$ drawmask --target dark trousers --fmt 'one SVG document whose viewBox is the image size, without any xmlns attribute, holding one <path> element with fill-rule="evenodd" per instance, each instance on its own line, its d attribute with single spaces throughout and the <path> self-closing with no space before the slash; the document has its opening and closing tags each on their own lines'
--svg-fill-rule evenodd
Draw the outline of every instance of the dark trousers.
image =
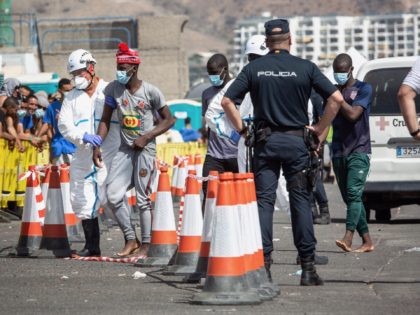
<svg viewBox="0 0 420 315">
<path fill-rule="evenodd" d="M 315 205 L 315 201 L 319 206 L 324 206 L 328 205 L 328 200 L 324 186 L 323 181 L 323 177 L 322 170 L 320 170 L 315 183 L 315 189 L 313 192 L 313 201 L 312 201 Z"/>
<path fill-rule="evenodd" d="M 266 256 L 270 254 L 273 250 L 273 213 L 280 168 L 282 167 L 289 193 L 292 227 L 294 242 L 300 257 L 307 257 L 313 255 L 315 251 L 316 239 L 314 235 L 312 214 L 310 204 L 310 192 L 305 174 L 301 173 L 309 166 L 309 154 L 303 138 L 296 136 L 278 132 L 273 132 L 266 142 L 261 142 L 257 143 L 254 154 L 254 167 L 257 198 L 264 254 Z"/>
<path fill-rule="evenodd" d="M 207 177 L 210 171 L 218 171 L 219 173 L 230 172 L 237 173 L 239 172 L 237 158 L 225 159 L 218 159 L 211 156 L 207 154 L 204 161 L 203 168 L 203 177 Z M 203 204 L 202 208 L 204 214 L 204 207 L 206 198 L 207 190 L 207 181 L 202 181 L 203 197 Z"/>
</svg>

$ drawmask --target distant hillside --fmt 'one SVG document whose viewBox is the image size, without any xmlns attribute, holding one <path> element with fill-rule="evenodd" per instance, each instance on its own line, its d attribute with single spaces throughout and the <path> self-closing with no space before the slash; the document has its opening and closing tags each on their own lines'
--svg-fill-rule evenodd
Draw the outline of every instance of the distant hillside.
<svg viewBox="0 0 420 315">
<path fill-rule="evenodd" d="M 171 0 L 46 0 L 13 0 L 13 12 L 19 13 L 33 11 L 41 18 L 70 18 L 100 16 L 132 16 L 181 14 L 190 17 L 185 30 L 184 42 L 187 52 L 191 54 L 196 52 L 212 50 L 226 52 L 230 47 L 230 42 L 233 37 L 233 31 L 236 21 L 253 16 L 260 16 L 264 11 L 276 16 L 284 16 L 303 15 L 307 16 L 326 15 L 351 15 L 388 14 L 415 11 L 420 8 L 417 0 L 354 0 L 350 1 L 338 0 L 322 0 L 316 1 L 302 0 Z M 162 25 L 162 28 L 170 28 L 172 25 Z"/>
</svg>

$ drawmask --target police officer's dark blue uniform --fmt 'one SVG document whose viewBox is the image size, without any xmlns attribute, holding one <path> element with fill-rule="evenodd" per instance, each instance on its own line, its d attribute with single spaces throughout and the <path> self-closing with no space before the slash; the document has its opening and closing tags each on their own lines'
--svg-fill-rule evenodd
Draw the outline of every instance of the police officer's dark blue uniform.
<svg viewBox="0 0 420 315">
<path fill-rule="evenodd" d="M 314 266 L 314 256 L 316 241 L 314 234 L 309 197 L 309 187 L 307 177 L 307 171 L 309 164 L 309 152 L 303 137 L 305 126 L 309 124 L 307 110 L 307 106 L 312 87 L 326 99 L 333 95 L 337 96 L 335 87 L 319 70 L 312 62 L 298 58 L 289 54 L 290 37 L 288 21 L 281 19 L 275 19 L 265 24 L 269 54 L 247 65 L 228 89 L 222 102 L 223 107 L 236 128 L 240 130 L 240 123 L 230 100 L 244 97 L 245 93 L 249 91 L 254 107 L 254 117 L 257 130 L 254 157 L 254 164 L 255 180 L 263 243 L 265 264 L 269 275 L 271 255 L 273 248 L 273 215 L 277 184 L 281 165 L 286 179 L 290 197 L 292 226 L 295 245 L 301 258 L 303 272 L 301 279 L 301 285 L 319 285 L 323 283 L 321 278 L 317 275 Z M 335 115 L 341 100 L 337 97 L 335 105 L 329 104 L 327 117 L 322 121 L 323 129 L 327 126 Z"/>
</svg>

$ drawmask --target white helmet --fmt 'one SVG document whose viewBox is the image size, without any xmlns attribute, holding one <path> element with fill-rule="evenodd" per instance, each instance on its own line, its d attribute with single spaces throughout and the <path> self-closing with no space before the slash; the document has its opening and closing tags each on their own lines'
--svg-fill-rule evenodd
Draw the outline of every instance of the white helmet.
<svg viewBox="0 0 420 315">
<path fill-rule="evenodd" d="M 88 64 L 96 64 L 96 60 L 93 57 L 91 53 L 83 49 L 79 49 L 74 51 L 69 55 L 67 67 L 67 71 L 70 73 L 77 70 L 87 68 Z"/>
<path fill-rule="evenodd" d="M 246 55 L 251 54 L 262 55 L 260 56 L 266 55 L 269 51 L 267 47 L 266 46 L 265 41 L 266 37 L 263 35 L 252 35 L 248 40 L 246 44 L 245 53 Z"/>
</svg>

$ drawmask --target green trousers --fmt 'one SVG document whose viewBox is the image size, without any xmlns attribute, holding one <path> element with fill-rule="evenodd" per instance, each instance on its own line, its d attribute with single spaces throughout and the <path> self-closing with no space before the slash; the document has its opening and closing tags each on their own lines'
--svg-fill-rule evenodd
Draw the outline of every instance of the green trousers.
<svg viewBox="0 0 420 315">
<path fill-rule="evenodd" d="M 367 176 L 369 172 L 370 164 L 370 160 L 368 155 L 364 153 L 354 153 L 346 157 L 337 157 L 332 159 L 333 166 L 337 181 L 343 200 L 347 204 L 346 230 L 353 231 L 357 231 L 360 236 L 369 232 L 366 218 L 366 214 L 362 200 L 362 196 Z"/>
</svg>

